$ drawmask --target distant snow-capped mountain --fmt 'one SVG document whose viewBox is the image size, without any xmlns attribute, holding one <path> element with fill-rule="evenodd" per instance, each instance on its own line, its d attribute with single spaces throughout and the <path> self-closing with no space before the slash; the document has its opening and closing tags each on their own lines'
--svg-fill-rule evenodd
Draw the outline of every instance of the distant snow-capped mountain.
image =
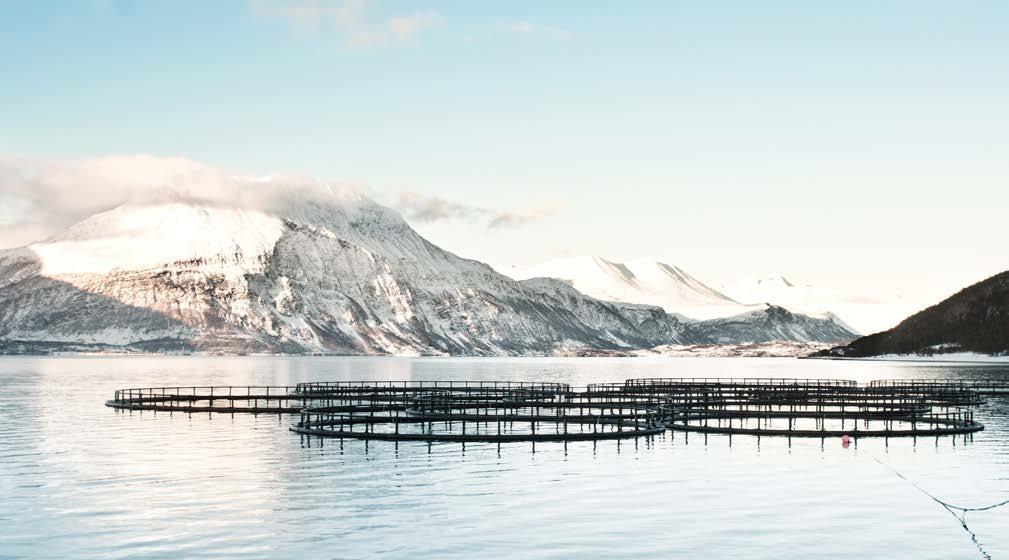
<svg viewBox="0 0 1009 560">
<path fill-rule="evenodd" d="M 896 295 L 867 297 L 849 294 L 834 290 L 793 282 L 780 274 L 761 277 L 747 277 L 722 288 L 723 293 L 744 304 L 768 303 L 784 307 L 794 312 L 819 317 L 835 316 L 857 332 L 872 333 L 890 328 L 915 310 L 914 306 Z"/>
<path fill-rule="evenodd" d="M 740 340 L 757 343 L 763 343 L 786 340 L 790 341 L 813 342 L 836 337 L 851 337 L 851 329 L 847 327 L 834 316 L 829 314 L 822 318 L 812 317 L 792 312 L 782 307 L 773 305 L 765 305 L 756 310 L 736 316 L 712 319 L 691 324 L 687 333 L 690 339 L 711 344 L 734 344 Z"/>
<path fill-rule="evenodd" d="M 461 258 L 436 246 L 417 234 L 398 214 L 354 192 L 328 189 L 310 198 L 295 192 L 269 197 L 270 204 L 234 205 L 176 200 L 126 204 L 83 220 L 54 238 L 19 249 L 0 251 L 0 350 L 117 349 L 161 351 L 268 352 L 317 352 L 363 354 L 523 355 L 632 350 L 667 344 L 688 344 L 724 341 L 737 343 L 776 339 L 827 342 L 844 342 L 854 335 L 832 320 L 803 318 L 765 306 L 743 320 L 749 328 L 686 321 L 654 306 L 600 301 L 554 279 L 515 281 L 474 260 Z M 683 274 L 684 297 L 732 301 Z"/>
<path fill-rule="evenodd" d="M 709 287 L 678 267 L 652 260 L 637 260 L 624 263 L 610 261 L 597 256 L 584 256 L 548 262 L 534 267 L 514 271 L 511 276 L 521 279 L 540 277 L 556 278 L 586 294 L 603 300 L 654 305 L 664 308 L 667 312 L 694 319 L 709 319 L 736 315 L 762 309 L 760 305 L 744 305 L 719 291 Z"/>
</svg>

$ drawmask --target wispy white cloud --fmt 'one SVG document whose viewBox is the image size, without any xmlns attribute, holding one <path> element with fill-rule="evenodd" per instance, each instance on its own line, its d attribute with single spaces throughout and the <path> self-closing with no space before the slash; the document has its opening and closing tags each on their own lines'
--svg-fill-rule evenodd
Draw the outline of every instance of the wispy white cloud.
<svg viewBox="0 0 1009 560">
<path fill-rule="evenodd" d="M 564 39 L 571 37 L 574 33 L 566 29 L 554 26 L 526 21 L 515 21 L 513 22 L 503 22 L 498 24 L 498 29 L 505 32 L 523 34 L 539 34 L 548 35 L 555 38 Z"/>
<path fill-rule="evenodd" d="M 511 211 L 501 212 L 487 223 L 487 228 L 494 229 L 517 228 L 533 222 L 540 221 L 551 217 L 561 210 L 562 205 L 559 201 L 552 200 L 537 203 L 518 211 Z"/>
<path fill-rule="evenodd" d="M 520 210 L 500 211 L 451 201 L 441 197 L 409 190 L 396 191 L 390 204 L 409 221 L 423 223 L 453 220 L 459 220 L 479 223 L 490 229 L 500 229 L 515 228 L 553 216 L 561 209 L 561 204 L 555 200 L 542 201 Z"/>
<path fill-rule="evenodd" d="M 320 181 L 310 177 L 288 174 L 260 177 L 209 166 L 183 158 L 168 158 L 145 155 L 132 155 L 73 160 L 36 160 L 12 157 L 0 157 L 0 204 L 4 209 L 0 223 L 0 248 L 18 246 L 54 235 L 89 216 L 125 204 L 154 204 L 168 202 L 185 202 L 257 210 L 286 216 L 301 209 L 306 202 L 319 205 L 335 204 L 343 208 L 375 204 L 367 198 L 366 188 L 346 183 Z"/>
<path fill-rule="evenodd" d="M 393 16 L 383 20 L 370 17 L 370 0 L 248 0 L 252 11 L 260 17 L 284 21 L 301 29 L 320 31 L 333 31 L 340 34 L 342 47 L 348 49 L 382 48 L 410 42 L 420 34 L 443 25 L 443 19 L 436 13 L 424 12 Z"/>
<path fill-rule="evenodd" d="M 206 181 L 197 177 L 206 177 L 207 170 L 197 163 L 178 158 L 155 158 L 147 156 L 132 156 L 69 161 L 45 161 L 11 157 L 0 157 L 0 203 L 6 207 L 4 223 L 0 225 L 0 247 L 19 245 L 51 235 L 84 217 L 130 200 L 142 192 L 151 193 L 169 184 L 186 182 L 199 192 Z"/>
<path fill-rule="evenodd" d="M 426 223 L 451 220 L 471 222 L 490 229 L 516 228 L 551 216 L 559 210 L 560 204 L 552 201 L 540 202 L 524 209 L 500 211 L 454 202 L 440 197 L 408 190 L 378 190 L 362 185 L 289 174 L 255 177 L 237 171 L 217 168 L 182 158 L 168 158 L 145 155 L 131 155 L 72 160 L 40 160 L 0 156 L 0 248 L 20 246 L 47 238 L 92 215 L 126 203 L 143 204 L 170 202 L 188 202 L 258 210 L 287 216 L 304 208 L 305 201 L 325 205 L 336 203 L 341 209 L 358 205 L 373 206 L 375 199 L 395 208 L 409 221 Z"/>
</svg>

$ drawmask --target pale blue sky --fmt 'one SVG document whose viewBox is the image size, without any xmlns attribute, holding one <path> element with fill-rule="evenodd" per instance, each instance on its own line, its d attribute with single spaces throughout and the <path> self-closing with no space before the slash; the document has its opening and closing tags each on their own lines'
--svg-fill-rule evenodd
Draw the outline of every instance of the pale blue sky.
<svg viewBox="0 0 1009 560">
<path fill-rule="evenodd" d="M 782 272 L 825 286 L 882 286 L 932 297 L 1009 266 L 1005 241 L 1009 208 L 1009 2 L 560 2 L 348 2 L 16 1 L 0 0 L 0 155 L 56 159 L 139 153 L 174 156 L 256 173 L 291 171 L 389 189 L 417 191 L 488 209 L 550 214 L 521 227 L 492 229 L 467 221 L 417 223 L 418 229 L 449 249 L 506 268 L 566 255 L 598 254 L 617 259 L 652 256 L 683 266 L 714 284 L 750 273 Z"/>
</svg>

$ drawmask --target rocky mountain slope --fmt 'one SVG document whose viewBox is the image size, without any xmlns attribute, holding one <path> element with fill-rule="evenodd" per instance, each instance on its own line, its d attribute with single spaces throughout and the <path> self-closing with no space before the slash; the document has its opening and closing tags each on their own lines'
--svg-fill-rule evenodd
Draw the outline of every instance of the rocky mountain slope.
<svg viewBox="0 0 1009 560">
<path fill-rule="evenodd" d="M 741 341 L 760 343 L 764 342 L 783 341 L 820 342 L 835 339 L 850 339 L 854 336 L 846 326 L 834 317 L 816 318 L 794 313 L 782 307 L 771 305 L 764 305 L 761 309 L 735 316 L 691 323 L 684 333 L 687 338 L 697 343 L 722 344 L 735 344 Z"/>
<path fill-rule="evenodd" d="M 658 307 L 608 302 L 589 297 L 561 282 L 544 279 L 517 282 L 478 262 L 458 257 L 427 242 L 396 213 L 353 192 L 329 189 L 322 197 L 287 196 L 268 206 L 235 207 L 179 200 L 129 204 L 90 217 L 51 239 L 20 249 L 0 251 L 0 350 L 20 352 L 95 349 L 173 351 L 471 355 L 523 355 L 622 350 L 725 339 L 740 342 L 768 339 L 759 330 L 762 319 L 748 320 L 755 328 L 717 327 L 672 316 Z M 791 340 L 842 341 L 852 337 L 829 318 L 813 329 L 806 320 L 765 310 L 772 334 Z"/>
<path fill-rule="evenodd" d="M 847 345 L 833 348 L 820 354 L 824 356 L 843 357 L 864 357 L 897 354 L 921 354 L 926 355 L 950 352 L 972 352 L 990 354 L 1009 352 L 1009 270 L 968 287 L 940 303 L 909 317 L 890 330 L 860 338 Z"/>
</svg>

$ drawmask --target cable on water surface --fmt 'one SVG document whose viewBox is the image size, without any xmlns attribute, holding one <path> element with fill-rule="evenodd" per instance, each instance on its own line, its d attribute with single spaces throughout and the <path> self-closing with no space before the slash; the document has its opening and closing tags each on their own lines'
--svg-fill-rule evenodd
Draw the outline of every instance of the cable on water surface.
<svg viewBox="0 0 1009 560">
<path fill-rule="evenodd" d="M 986 551 L 978 540 L 976 535 L 968 526 L 966 520 L 966 513 L 973 512 L 988 511 L 1009 504 L 1009 499 L 997 503 L 982 507 L 964 507 L 951 504 L 935 496 L 910 479 L 890 465 L 876 457 L 872 457 L 876 462 L 892 471 L 897 476 L 910 484 L 917 490 L 937 503 L 957 519 L 961 526 L 968 534 L 982 556 L 987 560 L 992 560 L 991 555 Z"/>
</svg>

